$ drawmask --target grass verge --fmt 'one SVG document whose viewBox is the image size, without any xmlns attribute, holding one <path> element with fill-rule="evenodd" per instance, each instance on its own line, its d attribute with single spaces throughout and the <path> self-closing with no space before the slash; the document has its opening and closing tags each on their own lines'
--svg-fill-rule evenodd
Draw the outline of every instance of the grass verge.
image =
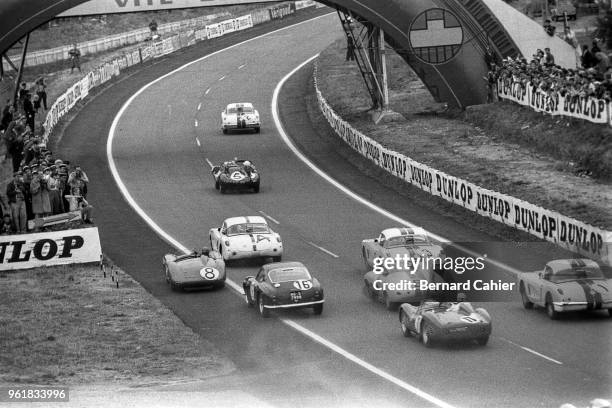
<svg viewBox="0 0 612 408">
<path fill-rule="evenodd" d="M 218 352 L 212 344 L 197 335 L 127 274 L 118 269 L 119 288 L 111 281 L 109 272 L 106 279 L 98 266 L 57 266 L 22 271 L 0 272 L 0 382 L 10 384 L 28 383 L 69 385 L 119 381 L 125 383 L 204 378 L 228 373 L 234 369 L 232 363 Z"/>
<path fill-rule="evenodd" d="M 502 103 L 472 107 L 465 113 L 444 112 L 440 104 L 436 103 L 420 81 L 398 55 L 388 53 L 388 69 L 390 93 L 390 108 L 405 117 L 406 121 L 396 121 L 375 125 L 367 112 L 370 101 L 355 63 L 344 61 L 345 41 L 338 41 L 320 54 L 318 81 L 322 93 L 337 113 L 365 134 L 387 147 L 447 173 L 490 189 L 510 195 L 599 227 L 612 229 L 612 191 L 610 178 L 592 178 L 593 168 L 612 168 L 612 139 L 605 134 L 610 131 L 606 127 L 542 116 L 518 106 Z M 567 157 L 585 157 L 581 162 Z M 582 162 L 589 162 L 589 167 L 585 168 Z"/>
</svg>

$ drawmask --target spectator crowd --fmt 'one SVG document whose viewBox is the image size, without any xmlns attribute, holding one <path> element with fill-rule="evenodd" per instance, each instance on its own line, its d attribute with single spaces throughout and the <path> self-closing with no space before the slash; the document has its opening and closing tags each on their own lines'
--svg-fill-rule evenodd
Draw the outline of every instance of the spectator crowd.
<svg viewBox="0 0 612 408">
<path fill-rule="evenodd" d="M 92 208 L 86 200 L 89 179 L 84 171 L 78 166 L 54 156 L 45 146 L 36 134 L 43 135 L 43 128 L 36 129 L 35 117 L 41 109 L 47 111 L 46 86 L 42 77 L 35 82 L 33 98 L 25 82 L 20 85 L 17 101 L 14 105 L 9 99 L 2 111 L 0 122 L 0 136 L 6 147 L 6 156 L 11 158 L 13 176 L 6 186 L 6 199 L 0 192 L 0 216 L 3 220 L 0 234 L 27 233 L 28 221 L 79 210 L 84 223 L 92 223 L 91 212 Z"/>
<path fill-rule="evenodd" d="M 486 61 L 489 67 L 489 74 L 487 80 L 491 89 L 490 94 L 496 94 L 495 87 L 498 80 L 522 83 L 525 87 L 528 82 L 535 87 L 549 94 L 555 92 L 565 97 L 592 97 L 606 100 L 609 103 L 612 99 L 612 68 L 607 54 L 600 49 L 594 40 L 591 50 L 587 45 L 583 45 L 581 59 L 582 68 L 564 68 L 555 64 L 554 57 L 548 48 L 543 51 L 538 49 L 529 61 L 524 58 L 508 58 L 500 61 L 490 58 Z"/>
</svg>

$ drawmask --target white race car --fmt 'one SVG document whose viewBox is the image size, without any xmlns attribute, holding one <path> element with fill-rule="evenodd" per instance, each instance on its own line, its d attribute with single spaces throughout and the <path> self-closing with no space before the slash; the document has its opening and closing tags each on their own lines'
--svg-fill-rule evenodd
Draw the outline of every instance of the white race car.
<svg viewBox="0 0 612 408">
<path fill-rule="evenodd" d="M 272 257 L 274 262 L 280 262 L 282 258 L 283 246 L 280 235 L 271 230 L 264 217 L 258 216 L 241 216 L 226 219 L 220 228 L 215 228 L 211 229 L 209 235 L 212 248 L 220 252 L 225 261 L 237 259 L 265 257 Z"/>
<path fill-rule="evenodd" d="M 222 119 L 222 129 L 224 134 L 227 134 L 229 130 L 253 129 L 256 133 L 260 133 L 260 120 L 258 111 L 254 109 L 253 105 L 250 103 L 232 103 L 227 105 L 226 109 L 221 113 Z"/>
</svg>

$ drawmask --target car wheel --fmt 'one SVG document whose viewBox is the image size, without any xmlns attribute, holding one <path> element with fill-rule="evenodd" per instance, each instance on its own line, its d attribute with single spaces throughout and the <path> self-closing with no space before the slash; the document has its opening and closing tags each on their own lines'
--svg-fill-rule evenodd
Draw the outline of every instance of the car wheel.
<svg viewBox="0 0 612 408">
<path fill-rule="evenodd" d="M 405 337 L 410 337 L 411 333 L 410 329 L 409 328 L 409 321 L 408 317 L 405 312 L 401 311 L 400 314 L 400 321 L 402 333 Z"/>
<path fill-rule="evenodd" d="M 262 317 L 267 318 L 270 316 L 270 312 L 268 308 L 264 307 L 265 303 L 264 295 L 260 294 L 258 298 L 258 306 L 259 312 Z"/>
<path fill-rule="evenodd" d="M 227 190 L 227 189 L 224 184 L 220 183 L 219 184 L 219 190 L 221 194 L 225 194 Z"/>
<path fill-rule="evenodd" d="M 260 187 L 258 183 L 257 185 L 255 185 L 253 189 L 254 193 L 259 193 Z"/>
<path fill-rule="evenodd" d="M 522 300 L 522 303 L 525 309 L 532 309 L 534 305 L 528 298 L 526 292 L 523 281 L 522 283 L 521 281 L 520 288 L 520 292 Z"/>
<path fill-rule="evenodd" d="M 218 190 L 219 190 L 219 182 L 217 181 L 215 181 L 215 189 Z"/>
<path fill-rule="evenodd" d="M 556 320 L 559 316 L 559 312 L 555 311 L 551 295 L 547 293 L 546 300 L 546 310 L 548 317 L 552 320 Z"/>
<path fill-rule="evenodd" d="M 282 256 L 274 256 L 276 257 L 272 257 L 274 263 L 275 262 L 281 262 L 282 258 Z"/>
<path fill-rule="evenodd" d="M 260 127 L 256 127 L 258 128 L 255 128 L 255 133 L 259 134 L 260 132 Z"/>
<path fill-rule="evenodd" d="M 383 296 L 383 300 L 386 308 L 387 310 L 392 311 L 396 309 L 398 305 L 397 304 L 396 302 L 391 302 L 386 292 L 384 292 Z"/>
<path fill-rule="evenodd" d="M 481 346 L 486 346 L 488 342 L 489 338 L 489 336 L 485 336 L 477 339 L 477 344 Z"/>
<path fill-rule="evenodd" d="M 323 303 L 319 304 L 317 304 L 313 306 L 313 310 L 315 315 L 321 315 L 323 310 Z"/>
<path fill-rule="evenodd" d="M 165 265 L 164 270 L 166 283 L 170 283 L 170 279 L 169 272 L 167 265 Z"/>
<path fill-rule="evenodd" d="M 608 314 L 609 315 L 607 316 L 612 318 L 612 309 L 607 309 Z"/>
<path fill-rule="evenodd" d="M 422 326 L 421 335 L 421 340 L 426 347 L 431 347 L 432 345 L 432 337 L 433 329 L 428 323 L 424 322 Z"/>
<path fill-rule="evenodd" d="M 221 282 L 219 282 L 214 285 L 214 288 L 217 289 L 221 289 L 225 287 L 225 282 L 223 281 Z"/>
<path fill-rule="evenodd" d="M 228 132 L 228 130 L 227 129 L 223 129 L 223 134 L 227 134 Z"/>
</svg>

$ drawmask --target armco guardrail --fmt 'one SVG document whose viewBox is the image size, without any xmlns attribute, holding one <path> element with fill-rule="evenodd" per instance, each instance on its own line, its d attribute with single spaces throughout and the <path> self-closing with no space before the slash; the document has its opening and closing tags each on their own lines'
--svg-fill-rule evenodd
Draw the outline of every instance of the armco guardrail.
<svg viewBox="0 0 612 408">
<path fill-rule="evenodd" d="M 320 109 L 338 136 L 364 157 L 391 174 L 431 194 L 481 215 L 509 226 L 526 232 L 584 256 L 596 259 L 608 265 L 612 265 L 612 232 L 597 228 L 579 221 L 501 193 L 483 188 L 477 185 L 450 175 L 418 162 L 400 153 L 390 150 L 357 130 L 335 113 L 322 95 L 317 82 L 317 70 L 315 67 L 314 83 Z"/>
<path fill-rule="evenodd" d="M 144 28 L 89 41 L 76 43 L 82 55 L 93 54 L 112 49 L 128 45 L 136 44 L 142 42 L 151 35 L 149 28 Z M 69 52 L 73 44 L 63 46 L 50 49 L 29 52 L 26 57 L 26 66 L 34 66 L 62 61 L 69 59 Z M 229 16 L 229 13 L 218 13 L 181 21 L 158 25 L 158 33 L 165 35 L 187 29 L 204 27 L 209 21 L 220 17 Z M 5 71 L 9 71 L 13 68 L 4 60 L 3 65 Z M 21 55 L 14 55 L 9 57 L 13 61 L 19 61 Z"/>
</svg>

